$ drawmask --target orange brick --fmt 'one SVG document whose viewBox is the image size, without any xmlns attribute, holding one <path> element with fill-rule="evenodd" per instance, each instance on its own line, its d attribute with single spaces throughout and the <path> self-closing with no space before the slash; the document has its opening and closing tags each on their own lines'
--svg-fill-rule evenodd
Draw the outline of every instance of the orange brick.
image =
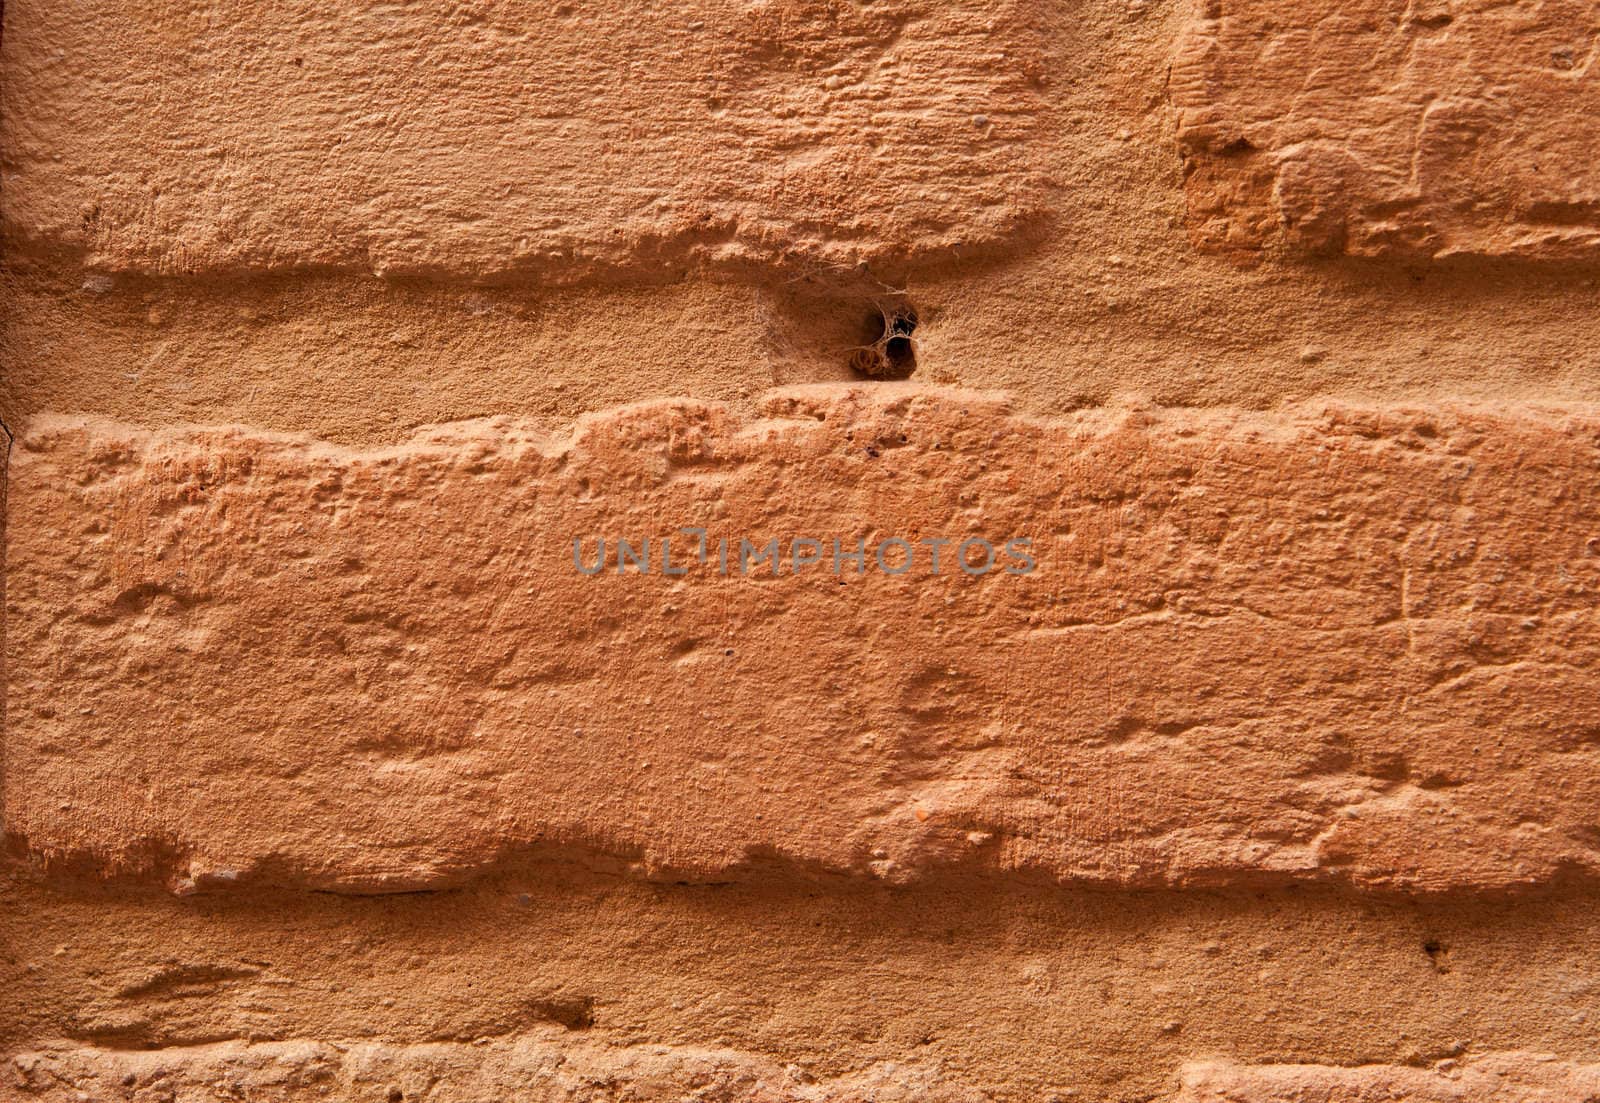
<svg viewBox="0 0 1600 1103">
<path fill-rule="evenodd" d="M 1378 257 L 1441 258 L 1460 255 L 1571 261 L 1600 259 L 1600 158 L 1593 120 L 1600 107 L 1600 79 L 1592 67 L 1593 6 L 1576 0 L 1523 4 L 1314 0 L 1289 7 L 1271 0 L 1210 0 L 1180 44 L 1171 83 L 1186 171 L 1191 233 L 1201 247 L 1247 255 L 1280 239 L 1295 251 Z"/>
<path fill-rule="evenodd" d="M 1600 1094 L 1600 1066 L 1559 1060 L 1538 1054 L 1506 1053 L 1485 1055 L 1465 1062 L 1447 1059 L 1433 1067 L 1378 1065 L 1343 1067 L 1294 1064 L 1246 1066 L 1218 1063 L 1197 1063 L 1186 1066 L 1177 1103 L 1301 1103 L 1312 1100 L 1346 1103 L 1390 1103 L 1395 1100 L 1422 1103 L 1583 1103 Z"/>
<path fill-rule="evenodd" d="M 846 1103 L 867 1099 L 887 1103 L 983 1103 L 987 1095 L 947 1085 L 933 1069 L 887 1061 L 838 1079 L 813 1081 L 760 1056 L 725 1049 L 682 1046 L 613 1046 L 538 1035 L 469 1043 L 398 1044 L 363 1040 L 230 1042 L 142 1051 L 69 1046 L 20 1053 L 11 1058 L 14 1098 L 75 1103 L 85 1099 L 208 1098 L 246 1098 L 256 1103 L 295 1103 L 304 1099 L 377 1100 L 427 1099 L 436 1103 L 464 1103 L 493 1099 L 536 1099 L 550 1103 L 584 1103 L 604 1097 L 643 1101 L 694 1098 L 719 1103 Z"/>
<path fill-rule="evenodd" d="M 41 859 L 168 875 L 183 887 L 248 879 L 366 891 L 442 885 L 534 849 L 609 855 L 652 875 L 721 878 L 768 860 L 902 881 L 952 867 L 1015 870 L 1056 880 L 1152 886 L 1327 879 L 1414 890 L 1504 889 L 1600 868 L 1600 631 L 1592 615 L 1600 581 L 1600 417 L 1591 412 L 1306 407 L 1280 414 L 1104 411 L 1041 422 L 976 394 L 891 386 L 777 392 L 763 421 L 737 425 L 718 406 L 687 401 L 634 406 L 585 420 L 572 438 L 549 438 L 504 421 L 461 424 L 376 453 L 236 429 L 142 431 L 106 423 L 40 418 L 13 457 L 9 568 L 11 707 L 5 798 L 8 829 Z M 680 576 L 574 570 L 573 538 L 661 538 L 683 525 L 729 539 L 1031 538 L 1038 569 L 1026 574 L 909 571 L 718 574 L 713 560 Z"/>
<path fill-rule="evenodd" d="M 429 275 L 678 278 L 688 265 L 774 263 L 814 268 L 975 256 L 1007 241 L 1038 213 L 1042 197 L 1037 143 L 1043 58 L 1029 0 L 941 3 L 901 0 L 847 6 L 820 0 L 711 0 L 693 7 L 637 1 L 602 4 L 391 6 L 349 11 L 303 0 L 267 7 L 253 3 L 123 5 L 15 0 L 6 7 L 3 122 L 5 228 L 16 243 L 74 250 L 95 267 L 169 273 L 322 267 Z"/>
</svg>

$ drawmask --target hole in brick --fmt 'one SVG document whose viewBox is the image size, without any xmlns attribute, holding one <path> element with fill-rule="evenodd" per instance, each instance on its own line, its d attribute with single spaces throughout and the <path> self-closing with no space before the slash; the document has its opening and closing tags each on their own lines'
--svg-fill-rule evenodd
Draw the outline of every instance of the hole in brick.
<svg viewBox="0 0 1600 1103">
<path fill-rule="evenodd" d="M 1446 973 L 1450 971 L 1449 949 L 1440 940 L 1431 938 L 1424 941 L 1423 948 L 1435 970 L 1440 973 Z"/>
<path fill-rule="evenodd" d="M 881 304 L 874 307 L 864 326 L 865 343 L 855 348 L 850 358 L 850 367 L 859 374 L 876 379 L 906 379 L 915 372 L 917 365 L 913 336 L 918 324 L 917 312 L 908 305 L 885 306 Z"/>
<path fill-rule="evenodd" d="M 529 1001 L 526 1006 L 531 1017 L 558 1024 L 569 1030 L 586 1030 L 594 1024 L 594 998 L 587 996 L 573 998 L 560 998 Z"/>
</svg>

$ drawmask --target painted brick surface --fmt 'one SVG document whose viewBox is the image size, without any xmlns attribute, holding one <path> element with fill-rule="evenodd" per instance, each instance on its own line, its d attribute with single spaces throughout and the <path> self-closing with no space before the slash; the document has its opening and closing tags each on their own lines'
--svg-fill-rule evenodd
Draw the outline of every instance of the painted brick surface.
<svg viewBox="0 0 1600 1103">
<path fill-rule="evenodd" d="M 1582 0 L 1543 3 L 1320 1 L 1287 7 L 1272 0 L 1211 0 L 1179 45 L 1171 82 L 1185 164 L 1190 232 L 1200 247 L 1248 254 L 1280 239 L 1299 252 L 1398 258 L 1489 256 L 1563 261 L 1600 259 L 1600 170 L 1595 167 L 1593 118 L 1600 101 L 1594 66 L 1595 8 Z"/>
<path fill-rule="evenodd" d="M 524 847 L 589 847 L 667 877 L 721 878 L 763 858 L 900 880 L 957 864 L 1137 886 L 1331 877 L 1393 888 L 1501 889 L 1595 868 L 1600 698 L 1593 606 L 1600 588 L 1600 419 L 1589 413 L 1310 408 L 1281 416 L 1123 411 L 1048 422 L 1011 415 L 993 399 L 957 391 L 822 389 L 774 394 L 765 420 L 741 425 L 705 403 L 653 404 L 589 419 L 567 440 L 489 422 L 442 430 L 382 453 L 356 453 L 235 430 L 147 434 L 103 424 L 41 423 L 19 447 L 12 483 L 18 529 L 10 553 L 13 681 L 7 828 L 39 855 L 204 882 L 244 878 L 367 891 L 448 885 Z M 989 574 L 968 574 L 952 542 L 936 575 L 927 545 L 885 573 L 873 548 L 901 533 L 908 542 L 986 536 L 996 549 Z M 659 541 L 687 525 L 709 531 L 706 565 L 679 535 L 669 577 Z M 617 555 L 616 540 L 656 541 L 651 575 Z M 866 572 L 833 554 L 867 540 Z M 1013 551 L 1011 538 L 1030 539 L 1034 571 Z M 752 560 L 774 538 L 778 559 Z"/>
</svg>

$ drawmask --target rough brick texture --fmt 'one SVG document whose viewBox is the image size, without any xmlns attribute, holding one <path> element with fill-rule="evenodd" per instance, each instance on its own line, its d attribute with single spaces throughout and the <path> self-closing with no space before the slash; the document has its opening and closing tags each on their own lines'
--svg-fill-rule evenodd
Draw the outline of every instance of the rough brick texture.
<svg viewBox="0 0 1600 1103">
<path fill-rule="evenodd" d="M 1206 0 L 1204 15 L 1186 33 L 1172 71 L 1172 92 L 1184 155 L 1191 234 L 1202 247 L 1248 254 L 1281 237 L 1296 251 L 1379 257 L 1439 258 L 1459 255 L 1600 261 L 1600 162 L 1595 158 L 1594 117 L 1600 109 L 1600 87 L 1594 67 L 1595 8 L 1583 0 L 1526 3 L 1366 0 L 1318 0 L 1286 6 L 1274 0 Z"/>
<path fill-rule="evenodd" d="M 374 454 L 234 430 L 146 432 L 74 421 L 39 421 L 13 460 L 12 715 L 6 787 L 8 829 L 42 856 L 214 884 L 242 878 L 358 890 L 436 887 L 528 847 L 576 846 L 630 859 L 663 876 L 721 877 L 762 858 L 903 880 L 952 863 L 1028 871 L 1051 878 L 1147 886 L 1303 877 L 1442 891 L 1546 883 L 1564 870 L 1600 871 L 1600 695 L 1593 605 L 1600 588 L 1600 421 L 1592 412 L 1503 414 L 1326 407 L 1273 415 L 1126 412 L 1032 421 L 976 393 L 821 388 L 773 395 L 767 420 L 741 425 L 701 402 L 645 405 L 586 420 L 572 439 L 548 439 L 504 423 L 465 424 Z M 901 536 L 1033 540 L 1035 572 L 970 576 L 924 551 L 906 575 L 793 566 L 791 539 Z M 782 571 L 725 578 L 679 538 L 676 576 L 577 572 L 571 541 L 660 538 L 682 525 L 758 545 L 779 537 Z"/>
<path fill-rule="evenodd" d="M 1600 1031 L 1600 197 L 1597 4 L 1575 0 L 291 0 L 8 0 L 0 6 L 0 422 L 18 437 L 0 473 L 0 1103 L 644 1103 L 1468 1103 L 1595 1103 Z"/>
<path fill-rule="evenodd" d="M 1565 1062 L 1545 1054 L 1494 1054 L 1464 1062 L 1448 1059 L 1431 1068 L 1373 1065 L 1346 1068 L 1314 1065 L 1242 1066 L 1223 1063 L 1199 1063 L 1186 1067 L 1177 1103 L 1391 1103 L 1402 1100 L 1412 1103 L 1586 1103 L 1600 1095 L 1600 1065 Z"/>
<path fill-rule="evenodd" d="M 579 278 L 603 272 L 675 278 L 688 263 L 795 262 L 814 267 L 980 254 L 1039 213 L 1041 179 L 1033 155 L 1043 63 L 1030 0 L 950 3 L 886 0 L 868 6 L 813 0 L 717 0 L 688 7 L 637 0 L 599 4 L 388 6 L 349 11 L 320 4 L 59 4 L 12 0 L 4 44 L 4 208 L 7 231 L 18 241 L 71 246 L 98 267 L 172 273 L 330 266 L 376 272 Z"/>
<path fill-rule="evenodd" d="M 459 1043 L 399 1045 L 354 1041 L 231 1042 L 148 1052 L 76 1047 L 17 1054 L 9 1071 L 20 1099 L 80 1103 L 85 1099 L 130 1100 L 248 1099 L 253 1103 L 293 1103 L 310 1098 L 337 1099 L 344 1103 L 393 1103 L 401 1099 L 515 1101 L 519 1103 L 588 1103 L 599 1098 L 645 1102 L 692 1099 L 704 1103 L 856 1103 L 867 1098 L 882 1103 L 984 1103 L 983 1093 L 946 1086 L 932 1069 L 882 1064 L 840 1080 L 819 1082 L 750 1055 L 720 1050 L 661 1046 L 618 1048 L 570 1043 L 556 1034 L 471 1046 Z"/>
</svg>

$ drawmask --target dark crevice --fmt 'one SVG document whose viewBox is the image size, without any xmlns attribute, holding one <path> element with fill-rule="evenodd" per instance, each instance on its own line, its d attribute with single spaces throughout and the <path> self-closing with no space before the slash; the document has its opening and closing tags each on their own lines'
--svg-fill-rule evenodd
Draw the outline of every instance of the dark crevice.
<svg viewBox="0 0 1600 1103">
<path fill-rule="evenodd" d="M 855 373 L 876 379 L 907 379 L 917 370 L 916 348 L 913 336 L 919 323 L 918 313 L 908 304 L 879 304 L 874 305 L 864 323 L 864 343 L 853 350 L 849 365 Z"/>
</svg>

